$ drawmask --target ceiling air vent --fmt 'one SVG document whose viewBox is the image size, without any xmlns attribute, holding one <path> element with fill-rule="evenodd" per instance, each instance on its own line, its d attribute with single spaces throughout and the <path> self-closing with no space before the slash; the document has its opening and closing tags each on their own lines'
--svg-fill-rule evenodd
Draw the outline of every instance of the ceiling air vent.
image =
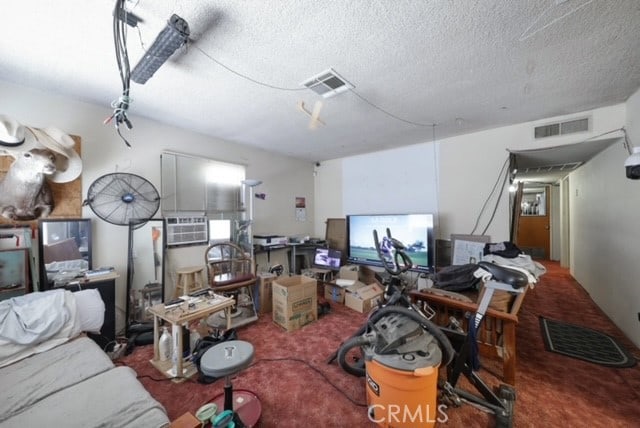
<svg viewBox="0 0 640 428">
<path fill-rule="evenodd" d="M 333 96 L 353 88 L 355 87 L 340 76 L 332 69 L 329 69 L 308 79 L 300 84 L 310 89 L 325 98 Z"/>
<path fill-rule="evenodd" d="M 540 126 L 534 128 L 534 138 L 537 139 L 569 134 L 587 131 L 589 130 L 589 118 L 582 118 L 580 119 L 576 119 L 564 122 L 556 123 Z"/>
</svg>

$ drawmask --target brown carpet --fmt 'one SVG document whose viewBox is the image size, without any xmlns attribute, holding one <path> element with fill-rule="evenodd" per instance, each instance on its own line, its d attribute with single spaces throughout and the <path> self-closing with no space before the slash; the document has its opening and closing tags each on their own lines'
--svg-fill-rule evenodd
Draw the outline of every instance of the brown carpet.
<svg viewBox="0 0 640 428">
<path fill-rule="evenodd" d="M 583 426 L 612 428 L 636 426 L 640 418 L 640 368 L 608 368 L 545 351 L 537 317 L 543 316 L 593 328 L 615 337 L 638 358 L 640 352 L 613 324 L 591 300 L 588 295 L 570 275 L 555 262 L 545 262 L 548 272 L 534 289 L 529 292 L 520 311 L 520 322 L 517 332 L 517 365 L 515 427 Z M 333 305 L 331 313 L 298 331 L 288 333 L 273 323 L 269 316 L 263 316 L 255 323 L 238 330 L 239 339 L 250 341 L 255 346 L 255 360 L 253 365 L 239 374 L 233 381 L 234 387 L 253 391 L 260 398 L 263 408 L 260 427 L 360 427 L 375 426 L 367 420 L 364 379 L 347 375 L 336 364 L 326 365 L 327 357 L 362 324 L 365 316 L 340 305 Z M 164 405 L 172 421 L 185 412 L 193 412 L 222 392 L 223 380 L 207 385 L 189 382 L 179 384 L 160 380 L 162 376 L 151 366 L 152 346 L 136 348 L 133 353 L 119 361 L 137 370 L 141 381 L 153 396 Z M 448 422 L 438 426 L 492 427 L 493 417 L 469 406 L 447 409 Z M 501 381 L 491 374 L 499 372 L 500 363 L 482 358 L 481 378 L 494 387 Z"/>
</svg>

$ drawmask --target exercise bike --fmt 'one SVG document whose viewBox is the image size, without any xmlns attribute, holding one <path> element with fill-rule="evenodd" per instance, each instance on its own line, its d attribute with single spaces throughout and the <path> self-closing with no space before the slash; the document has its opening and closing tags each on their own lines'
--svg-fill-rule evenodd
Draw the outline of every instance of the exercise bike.
<svg viewBox="0 0 640 428">
<path fill-rule="evenodd" d="M 406 251 L 404 244 L 400 241 L 392 237 L 389 229 L 387 229 L 387 236 L 383 238 L 382 244 L 379 240 L 377 230 L 373 231 L 374 241 L 379 258 L 382 262 L 386 272 L 383 276 L 376 274 L 377 279 L 383 284 L 384 288 L 383 298 L 369 316 L 367 322 L 348 340 L 355 340 L 367 332 L 371 323 L 391 312 L 405 311 L 398 308 L 404 308 L 412 313 L 406 315 L 420 323 L 430 320 L 434 315 L 433 310 L 425 304 L 421 306 L 411 301 L 407 293 L 408 284 L 402 275 L 412 267 L 412 262 Z M 361 377 L 365 375 L 364 358 L 355 358 L 351 355 L 347 355 L 350 349 L 345 343 L 328 358 L 327 363 L 331 365 L 337 358 L 339 364 L 347 373 Z M 438 326 L 430 322 L 426 329 L 443 338 L 447 362 L 453 357 L 453 351 L 450 347 L 446 338 L 442 336 Z M 387 309 L 382 311 L 386 307 L 392 307 L 393 311 Z"/>
<path fill-rule="evenodd" d="M 384 282 L 385 298 L 370 315 L 366 323 L 351 338 L 344 342 L 329 362 L 337 358 L 339 365 L 348 373 L 358 376 L 367 376 L 368 401 L 376 403 L 376 386 L 371 384 L 366 362 L 376 359 L 383 364 L 408 354 L 413 360 L 417 354 L 434 355 L 433 342 L 437 343 L 442 353 L 440 362 L 435 358 L 429 363 L 446 367 L 446 378 L 437 380 L 438 402 L 447 406 L 457 407 L 467 403 L 494 414 L 496 428 L 510 428 L 513 424 L 513 413 L 516 396 L 515 390 L 510 385 L 500 385 L 495 392 L 477 375 L 475 334 L 482 321 L 495 290 L 503 290 L 516 293 L 523 291 L 528 284 L 528 277 L 522 272 L 486 262 L 478 262 L 479 273 L 485 281 L 485 291 L 476 312 L 469 317 L 469 333 L 465 332 L 454 319 L 448 327 L 437 326 L 427 319 L 429 313 L 411 302 L 404 287 L 399 286 L 402 282 L 401 274 L 410 269 L 412 265 L 404 245 L 393 237 L 387 228 L 387 235 L 380 244 L 375 230 L 374 237 L 377 252 L 385 270 L 391 276 Z M 461 375 L 465 376 L 478 392 L 474 393 L 456 387 Z M 365 358 L 353 359 L 350 351 L 358 346 Z M 434 341 L 425 340 L 416 330 L 415 325 L 433 337 Z M 392 324 L 403 324 L 403 329 L 388 327 Z M 394 317 L 399 317 L 405 321 L 400 323 Z M 373 366 L 378 371 L 379 367 Z"/>
</svg>

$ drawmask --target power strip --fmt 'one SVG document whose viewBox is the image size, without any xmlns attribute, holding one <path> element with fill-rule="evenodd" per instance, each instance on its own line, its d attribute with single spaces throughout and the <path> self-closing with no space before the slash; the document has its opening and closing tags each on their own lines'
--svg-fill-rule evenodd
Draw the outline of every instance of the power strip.
<svg viewBox="0 0 640 428">
<path fill-rule="evenodd" d="M 112 360 L 116 360 L 120 358 L 125 355 L 124 354 L 126 349 L 126 344 L 122 343 L 119 343 L 115 344 L 113 349 L 112 351 L 107 353 L 111 359 Z"/>
</svg>

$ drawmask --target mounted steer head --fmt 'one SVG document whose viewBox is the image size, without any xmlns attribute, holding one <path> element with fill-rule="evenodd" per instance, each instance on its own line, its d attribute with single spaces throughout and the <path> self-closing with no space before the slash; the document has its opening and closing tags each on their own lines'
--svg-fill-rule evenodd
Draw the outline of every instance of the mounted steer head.
<svg viewBox="0 0 640 428">
<path fill-rule="evenodd" d="M 15 159 L 4 178 L 0 184 L 0 211 L 1 215 L 12 220 L 30 220 L 48 216 L 53 209 L 54 205 L 52 194 L 45 177 L 54 174 L 56 171 L 54 154 L 47 150 L 34 149 L 26 152 L 5 152 Z"/>
</svg>

